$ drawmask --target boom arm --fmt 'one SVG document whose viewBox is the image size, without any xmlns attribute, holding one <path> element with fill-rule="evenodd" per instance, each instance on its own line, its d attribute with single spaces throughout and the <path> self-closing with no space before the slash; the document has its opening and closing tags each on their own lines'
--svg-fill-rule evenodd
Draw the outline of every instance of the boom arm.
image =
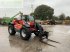
<svg viewBox="0 0 70 52">
<path fill-rule="evenodd" d="M 10 22 L 11 21 L 15 18 L 13 17 L 15 17 L 20 14 L 22 15 L 23 13 L 20 12 L 18 13 L 12 17 L 11 18 Z"/>
</svg>

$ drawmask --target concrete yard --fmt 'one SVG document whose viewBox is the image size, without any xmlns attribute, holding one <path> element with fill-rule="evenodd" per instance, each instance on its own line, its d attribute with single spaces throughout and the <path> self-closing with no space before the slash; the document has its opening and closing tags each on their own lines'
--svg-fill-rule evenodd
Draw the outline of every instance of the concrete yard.
<svg viewBox="0 0 70 52">
<path fill-rule="evenodd" d="M 34 39 L 32 35 L 32 37 L 33 38 L 28 41 L 25 41 L 21 39 L 19 33 L 15 33 L 17 34 L 14 36 L 10 36 L 8 32 L 8 27 L 6 26 L 0 26 L 0 52 L 70 52 L 70 26 L 68 25 L 69 26 L 63 25 L 45 25 L 43 26 L 45 30 L 50 32 L 49 35 L 49 39 L 51 39 L 51 40 L 59 42 L 60 43 L 53 42 L 48 40 L 47 43 L 49 43 L 47 44 L 45 44 L 40 42 L 38 38 L 39 37 L 34 37 Z M 54 45 L 52 46 L 49 46 L 52 45 Z M 55 46 L 54 48 L 53 46 Z M 49 44 L 51 44 L 49 45 L 48 44 Z"/>
</svg>

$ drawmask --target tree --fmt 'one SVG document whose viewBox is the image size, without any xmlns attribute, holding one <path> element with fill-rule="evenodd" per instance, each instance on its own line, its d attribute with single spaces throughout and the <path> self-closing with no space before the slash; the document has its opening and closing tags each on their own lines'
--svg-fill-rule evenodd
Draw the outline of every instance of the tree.
<svg viewBox="0 0 70 52">
<path fill-rule="evenodd" d="M 34 16 L 34 13 L 30 13 L 30 15 Z"/>
<path fill-rule="evenodd" d="M 6 25 L 10 22 L 11 18 L 9 17 L 3 17 L 1 23 L 5 25 Z"/>
<path fill-rule="evenodd" d="M 39 19 L 43 20 L 47 19 L 48 16 L 50 20 L 51 18 L 52 20 L 52 17 L 54 13 L 54 9 L 49 6 L 45 5 L 41 5 L 37 7 L 34 12 L 34 16 L 39 18 Z"/>
<path fill-rule="evenodd" d="M 67 15 L 66 20 L 70 20 L 70 16 L 68 16 Z"/>
<path fill-rule="evenodd" d="M 62 13 L 59 17 L 59 20 L 65 20 L 65 14 Z"/>
<path fill-rule="evenodd" d="M 59 20 L 60 19 L 56 16 L 53 16 L 54 21 L 55 20 Z"/>
</svg>

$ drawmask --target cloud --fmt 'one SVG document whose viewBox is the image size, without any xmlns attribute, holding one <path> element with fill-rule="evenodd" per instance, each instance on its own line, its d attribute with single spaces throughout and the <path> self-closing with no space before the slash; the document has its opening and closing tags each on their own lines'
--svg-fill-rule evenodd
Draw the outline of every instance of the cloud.
<svg viewBox="0 0 70 52">
<path fill-rule="evenodd" d="M 59 1 L 59 2 L 55 4 L 54 8 L 55 12 L 55 15 L 61 15 L 59 14 L 63 13 L 67 16 L 70 16 L 70 9 L 69 11 L 70 7 L 70 0 L 63 0 Z"/>
<path fill-rule="evenodd" d="M 23 6 L 23 0 L 0 0 L 0 8 L 22 8 Z"/>
<path fill-rule="evenodd" d="M 5 17 L 3 16 L 11 17 L 18 13 L 19 11 L 23 11 L 23 9 L 21 8 L 0 8 L 0 17 Z"/>
<path fill-rule="evenodd" d="M 34 9 L 38 6 L 42 4 L 48 5 L 49 6 L 53 8 L 54 8 L 54 15 L 58 15 L 57 16 L 61 14 L 61 13 L 65 13 L 66 15 L 70 15 L 70 9 L 69 11 L 70 7 L 70 0 L 0 0 L 0 12 L 1 16 L 4 16 L 6 12 L 7 16 L 12 16 L 12 13 L 14 16 L 16 12 L 17 13 L 19 11 L 21 11 L 25 14 L 30 14 L 32 11 L 31 5 L 33 4 L 33 9 Z M 10 15 L 7 14 L 8 12 L 9 14 Z M 3 8 L 3 9 L 2 10 L 2 8 Z M 3 11 L 3 12 L 2 13 L 2 11 Z M 5 11 L 5 12 L 4 13 L 4 11 Z"/>
</svg>

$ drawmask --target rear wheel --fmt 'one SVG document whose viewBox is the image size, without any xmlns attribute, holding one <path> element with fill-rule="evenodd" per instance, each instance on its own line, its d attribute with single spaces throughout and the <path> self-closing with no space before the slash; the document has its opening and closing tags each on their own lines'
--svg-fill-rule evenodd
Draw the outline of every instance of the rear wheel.
<svg viewBox="0 0 70 52">
<path fill-rule="evenodd" d="M 10 35 L 15 35 L 16 32 L 15 31 L 13 26 L 8 26 L 8 31 Z"/>
<path fill-rule="evenodd" d="M 31 34 L 28 30 L 22 29 L 20 33 L 20 35 L 21 39 L 25 40 L 29 40 L 31 36 Z"/>
</svg>

